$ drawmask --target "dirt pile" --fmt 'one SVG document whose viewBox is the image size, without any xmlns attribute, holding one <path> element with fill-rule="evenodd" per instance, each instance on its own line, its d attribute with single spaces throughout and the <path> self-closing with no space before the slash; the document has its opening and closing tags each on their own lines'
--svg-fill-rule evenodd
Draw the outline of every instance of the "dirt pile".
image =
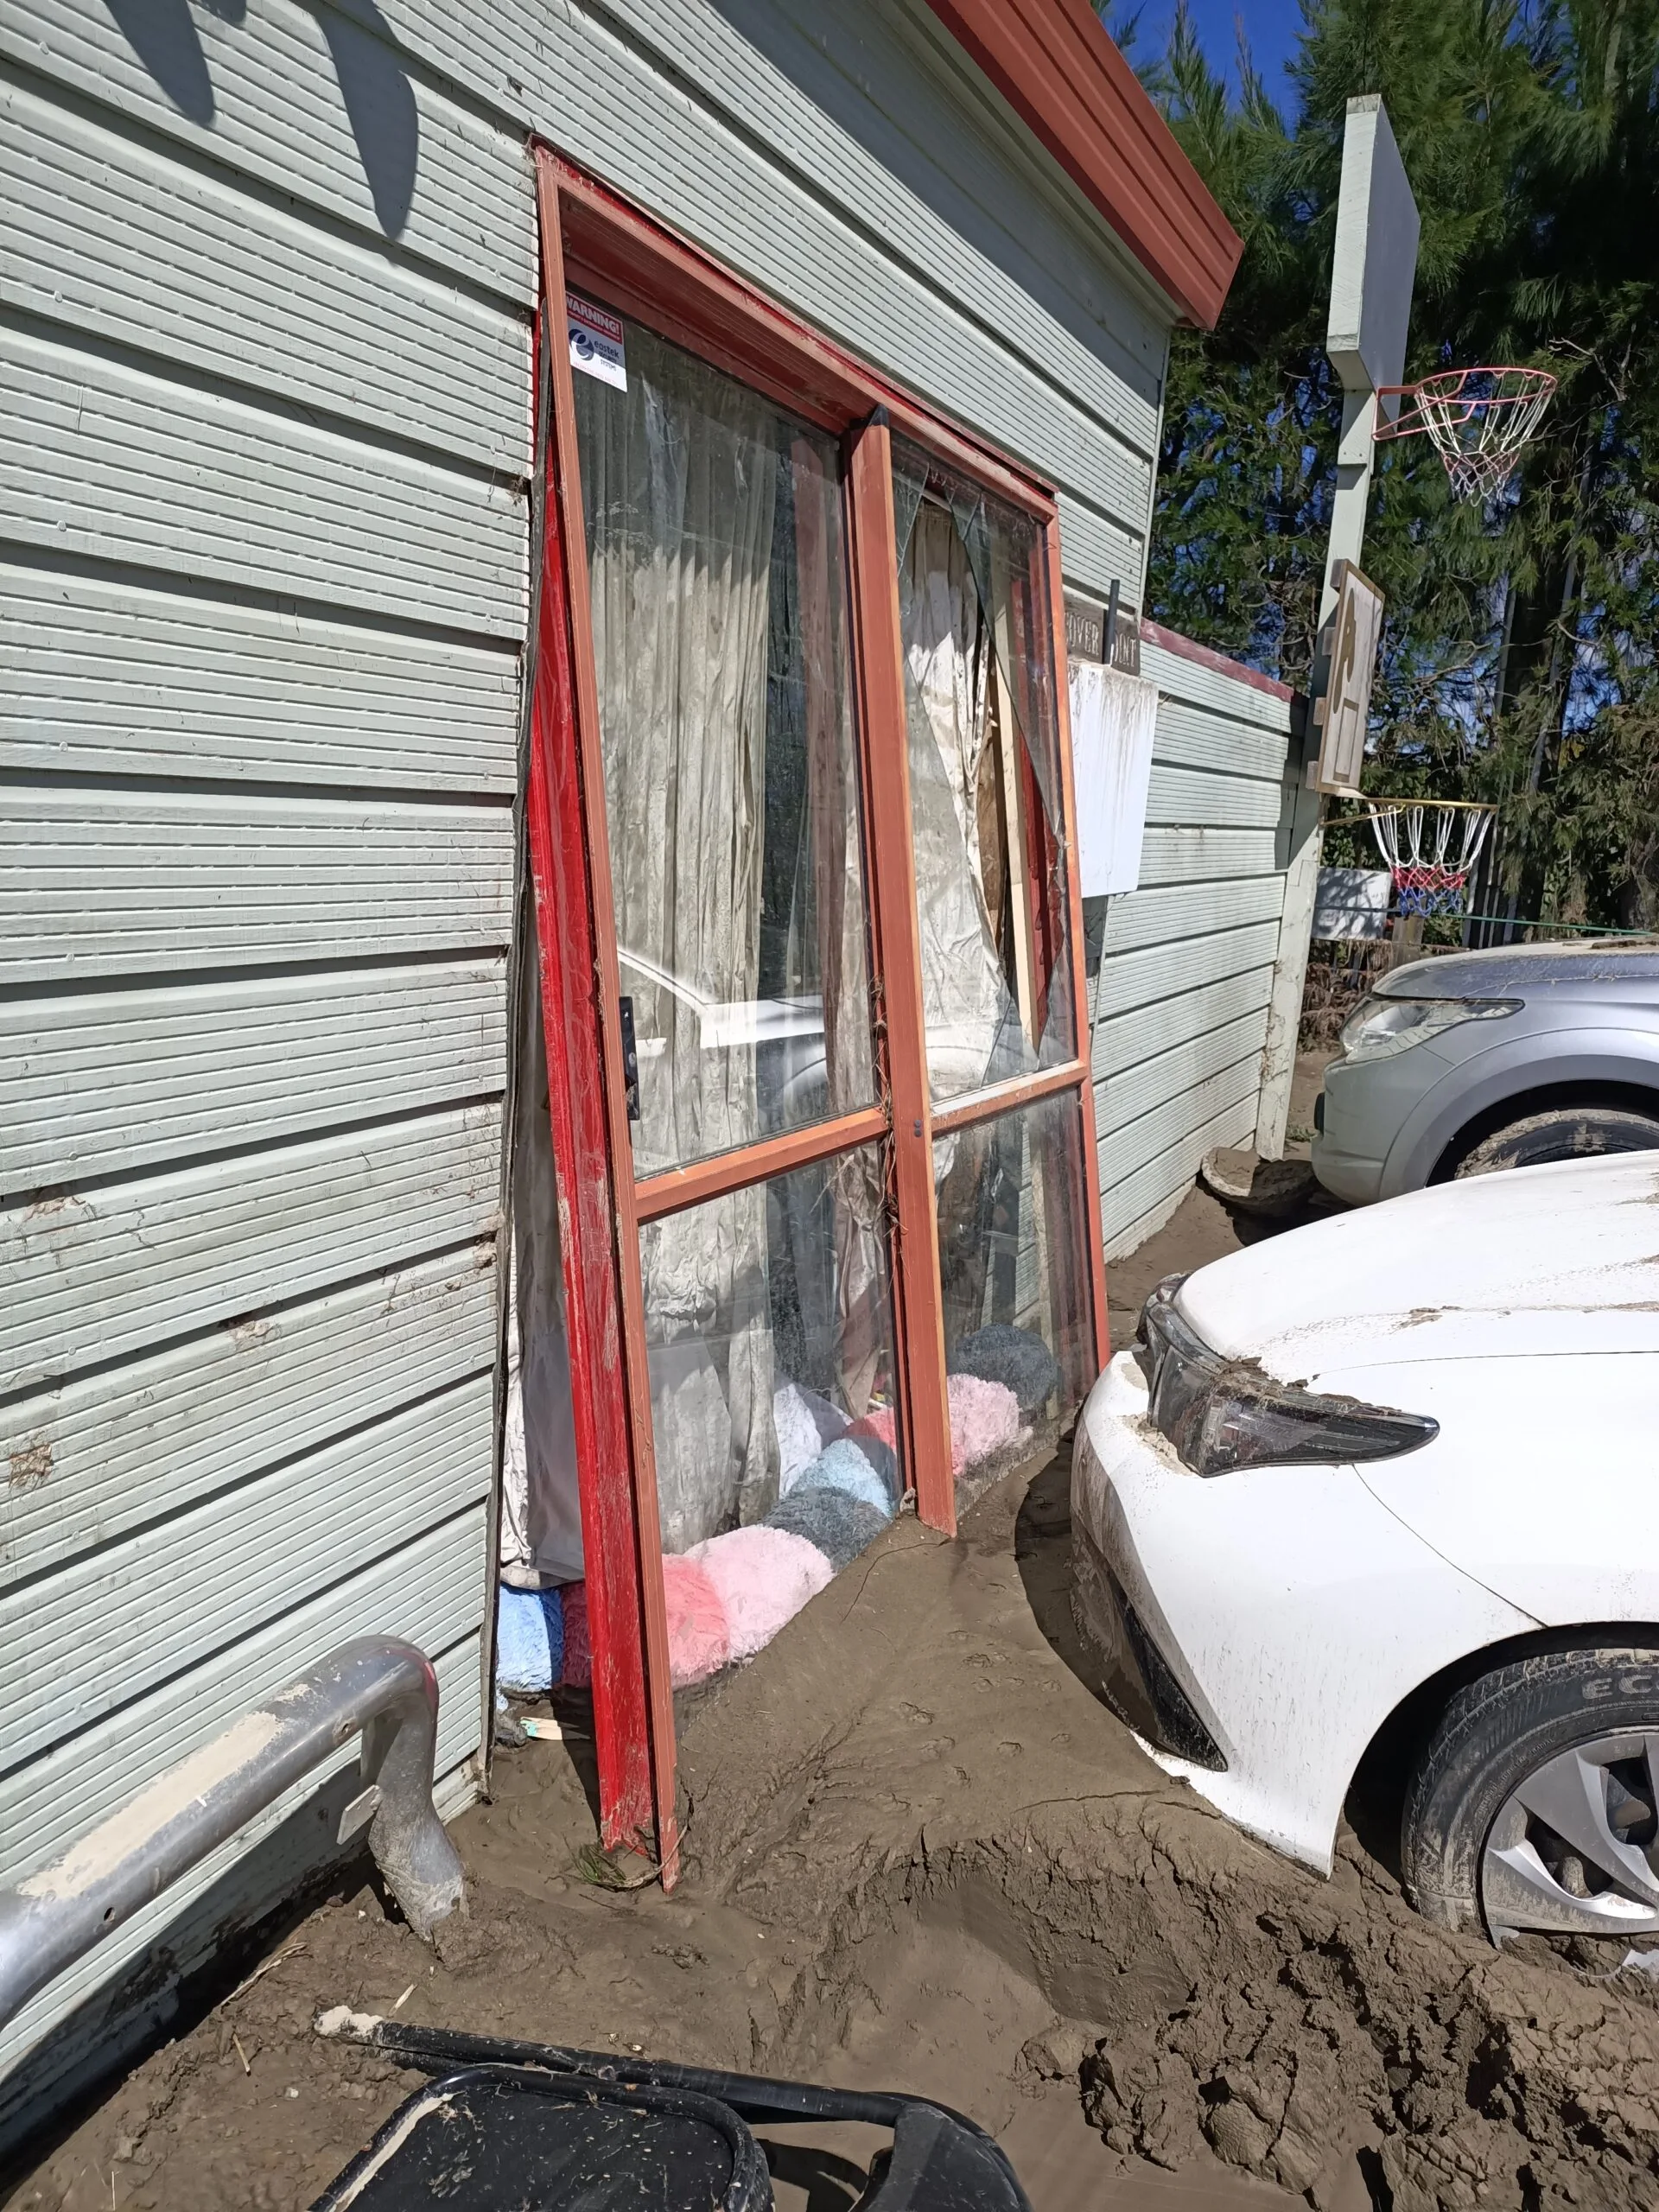
<svg viewBox="0 0 1659 2212">
<path fill-rule="evenodd" d="M 1571 2206 L 1625 2212 L 1659 2204 L 1659 2013 L 1642 1990 L 1434 1931 L 1409 1915 L 1389 1878 L 1351 1840 L 1326 1885 L 1241 1837 L 1147 1762 L 1070 1667 L 1063 1469 L 987 1497 L 953 1545 L 900 1522 L 761 1657 L 685 1712 L 681 1771 L 690 1816 L 686 1881 L 675 1897 L 600 1891 L 580 1879 L 575 1853 L 593 1833 L 577 1764 L 560 1745 L 532 1745 L 501 1761 L 496 1801 L 459 1824 L 474 1904 L 435 1960 L 361 1887 L 283 1932 L 270 1970 L 147 2062 L 24 2177 L 10 2201 L 32 2211 L 298 2212 L 402 2097 L 408 2083 L 376 2059 L 316 2041 L 315 2010 L 340 2003 L 463 2028 L 906 2088 L 944 2097 L 1006 2135 L 1041 2211 L 1301 2201 L 1332 2212 Z M 1041 2161 L 1066 2126 L 1076 2140 L 1063 2185 Z"/>
</svg>

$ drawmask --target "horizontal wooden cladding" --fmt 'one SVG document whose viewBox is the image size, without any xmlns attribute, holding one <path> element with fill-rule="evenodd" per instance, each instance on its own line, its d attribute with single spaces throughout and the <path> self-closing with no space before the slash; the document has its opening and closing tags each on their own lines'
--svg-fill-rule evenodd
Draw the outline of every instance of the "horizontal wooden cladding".
<svg viewBox="0 0 1659 2212">
<path fill-rule="evenodd" d="M 435 1656 L 440 1699 L 437 1765 L 446 1774 L 476 1748 L 479 1733 L 477 1590 L 483 1578 L 484 1514 L 465 1516 L 194 1671 L 184 1688 L 171 1683 L 0 1781 L 0 1878 L 10 1881 L 48 1861 L 169 1765 L 192 1751 L 332 1648 L 358 1633 L 383 1632 L 407 1637 Z M 308 1778 L 43 1991 L 0 2031 L 0 2069 L 10 2069 L 43 2032 L 180 1920 L 194 1900 L 222 1879 L 249 1846 L 316 1793 L 327 1768 Z M 340 1765 L 355 1764 L 359 1754 L 355 1739 L 339 1754 Z M 462 1608 L 454 1600 L 462 1589 L 474 1602 Z M 174 1959 L 185 1972 L 200 1961 Z M 0 2116 L 8 2092 L 0 2085 Z"/>
<path fill-rule="evenodd" d="M 1274 830 L 1240 830 L 1174 824 L 1148 827 L 1144 836 L 1140 883 L 1141 889 L 1204 882 L 1230 877 L 1260 876 L 1275 869 L 1278 842 Z"/>
<path fill-rule="evenodd" d="M 486 1243 L 347 1287 L 239 1326 L 217 1329 L 164 1352 L 92 1374 L 0 1408 L 0 1465 L 11 1477 L 0 1485 L 0 1587 L 62 1563 L 357 1427 L 493 1365 L 498 1328 L 493 1243 Z"/>
<path fill-rule="evenodd" d="M 1270 995 L 1272 967 L 1260 963 L 1196 988 L 1175 991 L 1150 1004 L 1143 1004 L 1097 1023 L 1093 1032 L 1095 1081 L 1097 1089 L 1165 1051 L 1236 1021 L 1263 1014 Z"/>
<path fill-rule="evenodd" d="M 1096 1129 L 1100 1139 L 1121 1131 L 1130 1146 L 1142 1142 L 1154 1129 L 1165 1138 L 1181 1102 L 1200 1086 L 1226 1077 L 1241 1064 L 1253 1059 L 1257 1067 L 1266 1031 L 1266 1008 L 1262 1005 L 1217 1028 L 1207 1029 L 1120 1071 L 1114 1071 L 1095 1083 Z M 1156 1118 L 1137 1135 L 1132 1126 L 1145 1115 Z"/>
<path fill-rule="evenodd" d="M 707 36 L 736 54 L 757 45 L 740 29 L 720 31 L 717 11 L 652 6 L 624 41 L 600 14 L 571 4 L 550 37 L 542 10 L 523 0 L 467 17 L 432 0 L 397 0 L 384 10 L 404 41 L 531 122 L 548 140 L 892 377 L 1047 478 L 1071 486 L 1137 532 L 1146 526 L 1147 473 L 1156 446 L 1155 373 L 1135 384 L 1096 362 L 1086 406 L 1071 399 L 1085 381 L 1062 348 L 1046 375 L 1027 356 L 1041 357 L 1048 326 L 1073 330 L 1090 317 L 1046 307 L 1059 288 L 1057 274 L 1033 275 L 1030 285 L 963 294 L 967 272 L 936 257 L 931 232 L 918 238 L 869 208 L 860 162 L 830 148 L 818 160 L 773 103 L 741 98 L 738 62 L 699 73 L 690 50 Z M 995 166 L 989 155 L 969 184 L 941 182 L 937 200 L 963 202 Z M 837 108 L 849 90 L 841 71 L 822 66 L 828 108 Z M 956 253 L 990 275 L 1000 264 L 997 251 L 976 252 L 957 235 Z M 697 91 L 665 99 L 660 68 L 665 60 Z M 869 57 L 849 35 L 844 54 L 861 79 Z M 984 230 L 983 215 L 962 203 L 962 225 L 970 238 Z M 916 173 L 913 152 L 895 155 L 901 175 Z M 775 133 L 771 152 L 754 145 L 759 132 Z M 1023 293 L 1029 330 L 1013 302 Z M 798 179 L 804 160 L 811 172 L 809 189 Z M 1017 191 L 1006 164 L 998 181 Z M 939 268 L 935 283 L 912 273 Z"/>
<path fill-rule="evenodd" d="M 0 1276 L 10 1287 L 0 1313 L 0 1391 L 18 1391 L 92 1363 L 137 1353 L 197 1330 L 239 1322 L 267 1307 L 321 1292 L 348 1268 L 365 1274 L 490 1234 L 498 1225 L 500 1108 L 482 1106 L 404 1121 L 0 1211 Z"/>
<path fill-rule="evenodd" d="M 1147 818 L 1148 824 L 1275 829 L 1284 807 L 1281 783 L 1245 777 L 1218 775 L 1204 770 L 1175 768 L 1157 763 L 1155 753 L 1148 788 Z"/>
<path fill-rule="evenodd" d="M 1258 967 L 1271 969 L 1277 950 L 1279 922 L 1274 919 L 1243 928 L 1223 931 L 1189 941 L 1162 944 L 1118 957 L 1103 964 L 1094 999 L 1096 1020 L 1104 1020 L 1135 1007 L 1151 1004 L 1170 995 Z"/>
<path fill-rule="evenodd" d="M 526 305 L 534 299 L 534 211 L 529 170 L 517 135 L 478 118 L 408 73 L 384 41 L 326 6 L 307 9 L 287 0 L 256 0 L 172 19 L 166 39 L 130 41 L 111 15 L 74 0 L 12 0 L 0 16 L 0 49 L 10 58 L 224 165 Z"/>
<path fill-rule="evenodd" d="M 59 1573 L 0 1597 L 0 1765 L 11 1766 L 135 1697 L 486 1496 L 492 1475 L 494 1379 L 488 1371 L 334 1445 L 68 1563 Z"/>
<path fill-rule="evenodd" d="M 505 1055 L 505 959 L 332 971 L 144 990 L 81 993 L 58 1000 L 0 1000 L 0 1196 L 56 1186 L 226 1147 L 321 1133 L 336 1126 L 478 1096 L 504 1087 Z"/>
<path fill-rule="evenodd" d="M 1164 694 L 1159 700 L 1154 753 L 1165 765 L 1264 780 L 1278 788 L 1282 779 L 1288 747 L 1287 734 L 1216 710 L 1192 704 Z"/>
<path fill-rule="evenodd" d="M 1252 1073 L 1248 1067 L 1241 1071 L 1235 1100 L 1172 1141 L 1116 1180 L 1102 1167 L 1102 1205 L 1108 1251 L 1133 1249 L 1123 1231 L 1185 1192 L 1207 1153 L 1218 1147 L 1240 1143 L 1254 1130 L 1260 1066 Z"/>
<path fill-rule="evenodd" d="M 1163 889 L 1137 891 L 1112 899 L 1108 912 L 1103 946 L 1105 958 L 1155 945 L 1192 941 L 1211 932 L 1279 918 L 1282 908 L 1283 879 L 1276 874 Z"/>
<path fill-rule="evenodd" d="M 1065 572 L 1068 583 L 1086 594 L 1104 599 L 1116 582 L 1122 601 L 1132 607 L 1141 597 L 1146 555 L 1145 536 L 1120 527 L 1102 512 L 1097 505 L 1061 490 L 1058 501 Z"/>
<path fill-rule="evenodd" d="M 68 770 L 89 774 L 390 785 L 443 796 L 473 792 L 511 798 L 515 789 L 519 665 L 516 654 L 92 580 L 84 576 L 0 563 L 0 662 L 8 674 L 0 710 L 0 766 L 24 771 Z"/>
<path fill-rule="evenodd" d="M 888 1133 L 886 1112 L 874 1107 L 862 1112 L 772 1137 L 736 1153 L 718 1155 L 643 1180 L 634 1186 L 634 1211 L 641 1223 L 686 1210 L 741 1187 L 782 1175 L 861 1146 L 880 1141 Z"/>
<path fill-rule="evenodd" d="M 63 553 L 391 613 L 411 626 L 423 622 L 517 639 L 524 632 L 526 588 L 526 521 L 523 493 L 488 479 L 466 475 L 13 330 L 0 333 L 0 402 L 11 429 L 0 454 L 3 530 L 12 540 Z"/>
<path fill-rule="evenodd" d="M 1146 636 L 1144 625 L 1141 646 L 1141 674 L 1157 683 L 1163 694 L 1267 729 L 1289 734 L 1294 703 L 1200 660 L 1169 650 Z"/>
<path fill-rule="evenodd" d="M 528 328 L 522 314 L 476 301 L 384 254 L 285 212 L 63 109 L 0 82 L 0 191 L 9 207 L 8 303 L 23 309 L 520 476 L 528 474 L 531 393 Z"/>
<path fill-rule="evenodd" d="M 1191 320 L 1205 329 L 1215 326 L 1243 245 L 1131 68 L 1107 34 L 1089 0 L 928 0 L 939 17 L 1158 283 Z"/>
<path fill-rule="evenodd" d="M 60 785 L 10 788 L 0 823 L 0 985 L 180 969 L 505 945 L 510 938 L 513 843 L 509 809 L 115 790 Z"/>
</svg>

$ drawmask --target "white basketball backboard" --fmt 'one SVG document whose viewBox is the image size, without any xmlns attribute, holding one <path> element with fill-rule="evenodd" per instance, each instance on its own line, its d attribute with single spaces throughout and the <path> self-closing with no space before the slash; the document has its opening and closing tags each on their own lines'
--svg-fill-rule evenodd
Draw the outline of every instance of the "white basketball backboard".
<svg viewBox="0 0 1659 2212">
<path fill-rule="evenodd" d="M 1420 216 L 1381 96 L 1370 93 L 1347 102 L 1326 350 L 1347 391 L 1369 393 L 1402 380 L 1420 229 Z M 1390 420 L 1398 403 L 1389 402 Z"/>
<path fill-rule="evenodd" d="M 1384 595 L 1352 563 L 1338 563 L 1336 612 L 1332 621 L 1330 671 L 1324 690 L 1313 710 L 1320 728 L 1320 745 L 1312 782 L 1319 791 L 1356 796 L 1359 791 L 1371 690 L 1382 625 Z"/>
</svg>

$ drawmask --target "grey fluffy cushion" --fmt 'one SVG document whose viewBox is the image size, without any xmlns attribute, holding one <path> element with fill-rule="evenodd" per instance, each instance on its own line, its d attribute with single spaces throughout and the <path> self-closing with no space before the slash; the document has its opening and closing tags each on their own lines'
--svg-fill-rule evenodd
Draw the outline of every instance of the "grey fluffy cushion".
<svg viewBox="0 0 1659 2212">
<path fill-rule="evenodd" d="M 1042 1412 L 1060 1382 L 1058 1364 L 1043 1338 L 1028 1330 L 1003 1323 L 988 1325 L 960 1339 L 951 1350 L 947 1361 L 948 1370 L 1003 1384 L 1014 1393 L 1021 1414 L 1028 1418 Z"/>
<path fill-rule="evenodd" d="M 770 1526 L 805 1538 L 823 1553 L 836 1573 L 848 1565 L 880 1535 L 887 1520 L 874 1505 L 842 1490 L 815 1486 L 792 1491 L 772 1508 L 765 1518 Z"/>
</svg>

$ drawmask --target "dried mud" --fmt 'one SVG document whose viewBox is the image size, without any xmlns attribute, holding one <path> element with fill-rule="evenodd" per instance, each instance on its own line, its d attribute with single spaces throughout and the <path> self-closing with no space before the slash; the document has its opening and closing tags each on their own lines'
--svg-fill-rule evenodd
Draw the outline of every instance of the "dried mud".
<svg viewBox="0 0 1659 2212">
<path fill-rule="evenodd" d="M 534 1744 L 498 1758 L 496 1798 L 457 1825 L 474 1901 L 435 1959 L 358 1882 L 271 1940 L 268 1969 L 148 2059 L 14 2183 L 8 2203 L 60 2212 L 302 2208 L 406 2092 L 407 2081 L 380 2060 L 314 2037 L 315 2010 L 340 2002 L 463 2027 L 919 2090 L 947 2098 L 1004 2135 L 1042 2212 L 1088 2204 L 1134 2209 L 1300 2202 L 1336 2212 L 1570 2206 L 1630 2212 L 1659 2204 L 1659 2016 L 1643 1987 L 1598 1979 L 1548 1952 L 1502 1955 L 1417 1922 L 1387 1872 L 1346 1835 L 1333 1880 L 1319 1882 L 1241 1836 L 1154 1769 L 1089 1691 L 1068 1624 L 1064 1467 L 1014 1477 L 982 1501 L 953 1544 L 903 1522 L 803 1614 L 769 1651 L 683 1714 L 681 1774 L 690 1816 L 686 1879 L 674 1896 L 602 1891 L 581 1879 L 574 1855 L 592 1836 L 581 1740 Z M 853 2186 L 833 2158 L 776 2148 L 780 2204 L 842 2212 Z"/>
</svg>

